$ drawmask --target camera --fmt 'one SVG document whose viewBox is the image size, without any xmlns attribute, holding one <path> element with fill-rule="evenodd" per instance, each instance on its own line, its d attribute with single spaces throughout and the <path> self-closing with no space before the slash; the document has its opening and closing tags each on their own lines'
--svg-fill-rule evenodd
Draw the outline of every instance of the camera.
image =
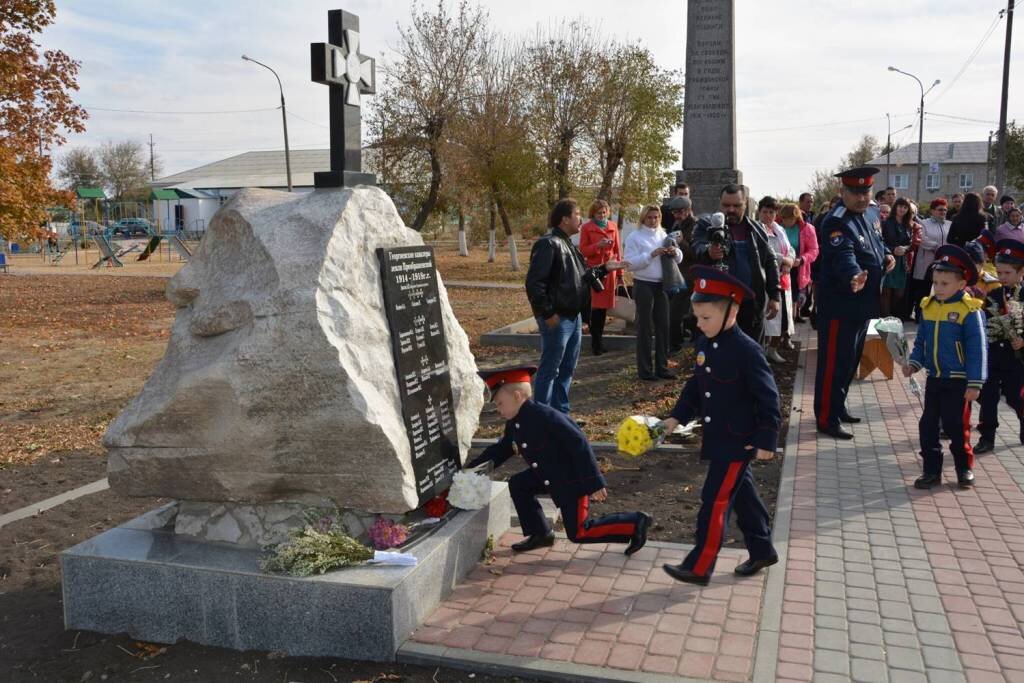
<svg viewBox="0 0 1024 683">
<path fill-rule="evenodd" d="M 707 240 L 709 245 L 715 245 L 720 247 L 726 255 L 729 253 L 731 240 L 727 229 L 725 225 L 725 218 L 722 212 L 717 212 L 711 215 L 711 224 L 707 231 Z"/>
<path fill-rule="evenodd" d="M 586 270 L 582 277 L 583 281 L 595 292 L 602 292 L 605 288 L 603 281 L 608 274 L 608 268 L 603 264 Z"/>
</svg>

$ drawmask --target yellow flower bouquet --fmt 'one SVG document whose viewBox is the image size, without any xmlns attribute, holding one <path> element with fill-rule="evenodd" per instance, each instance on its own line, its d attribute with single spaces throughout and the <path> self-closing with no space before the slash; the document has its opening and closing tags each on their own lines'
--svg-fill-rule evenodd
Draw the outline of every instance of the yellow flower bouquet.
<svg viewBox="0 0 1024 683">
<path fill-rule="evenodd" d="M 629 416 L 621 423 L 616 434 L 616 439 L 619 452 L 630 457 L 638 457 L 660 444 L 666 435 L 662 422 L 656 418 L 641 416 Z"/>
</svg>

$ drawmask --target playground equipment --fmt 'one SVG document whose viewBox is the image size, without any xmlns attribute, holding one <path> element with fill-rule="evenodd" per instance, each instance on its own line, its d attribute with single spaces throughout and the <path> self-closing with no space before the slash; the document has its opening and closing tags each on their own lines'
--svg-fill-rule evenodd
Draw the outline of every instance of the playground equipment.
<svg viewBox="0 0 1024 683">
<path fill-rule="evenodd" d="M 144 261 L 148 259 L 150 255 L 158 249 L 161 240 L 166 239 L 170 247 L 175 250 L 183 261 L 188 261 L 191 255 L 190 251 L 179 236 L 175 234 L 167 235 L 155 235 L 151 237 L 146 247 L 138 257 L 136 261 Z"/>
<path fill-rule="evenodd" d="M 96 235 L 94 239 L 101 254 L 101 259 L 91 267 L 95 269 L 105 264 L 109 267 L 124 267 L 124 263 L 119 260 L 119 255 L 115 253 L 108 240 L 104 236 Z M 120 256 L 132 250 L 128 249 L 120 252 Z M 137 243 L 134 248 L 138 248 Z"/>
</svg>

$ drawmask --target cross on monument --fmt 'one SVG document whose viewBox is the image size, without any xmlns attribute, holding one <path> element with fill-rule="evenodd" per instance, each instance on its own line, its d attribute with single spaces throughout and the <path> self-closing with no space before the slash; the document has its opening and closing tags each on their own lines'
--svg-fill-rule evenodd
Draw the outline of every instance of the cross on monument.
<svg viewBox="0 0 1024 683">
<path fill-rule="evenodd" d="M 328 43 L 311 43 L 311 81 L 329 86 L 330 152 L 331 171 L 314 172 L 314 187 L 319 188 L 348 187 L 377 184 L 375 175 L 361 171 L 361 111 L 362 95 L 375 93 L 375 60 L 359 53 L 360 40 L 358 16 L 342 10 L 329 10 L 328 15 Z"/>
</svg>

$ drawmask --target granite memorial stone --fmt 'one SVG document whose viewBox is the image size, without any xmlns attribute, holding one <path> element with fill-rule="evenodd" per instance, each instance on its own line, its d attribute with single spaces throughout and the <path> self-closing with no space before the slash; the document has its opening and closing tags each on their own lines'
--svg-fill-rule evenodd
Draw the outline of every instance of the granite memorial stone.
<svg viewBox="0 0 1024 683">
<path fill-rule="evenodd" d="M 677 173 L 677 181 L 688 183 L 695 211 L 700 214 L 718 211 L 720 188 L 729 183 L 742 184 L 742 175 L 737 169 L 735 103 L 734 25 L 735 21 L 734 0 L 688 0 L 685 81 L 683 156 L 683 170 Z"/>
</svg>

